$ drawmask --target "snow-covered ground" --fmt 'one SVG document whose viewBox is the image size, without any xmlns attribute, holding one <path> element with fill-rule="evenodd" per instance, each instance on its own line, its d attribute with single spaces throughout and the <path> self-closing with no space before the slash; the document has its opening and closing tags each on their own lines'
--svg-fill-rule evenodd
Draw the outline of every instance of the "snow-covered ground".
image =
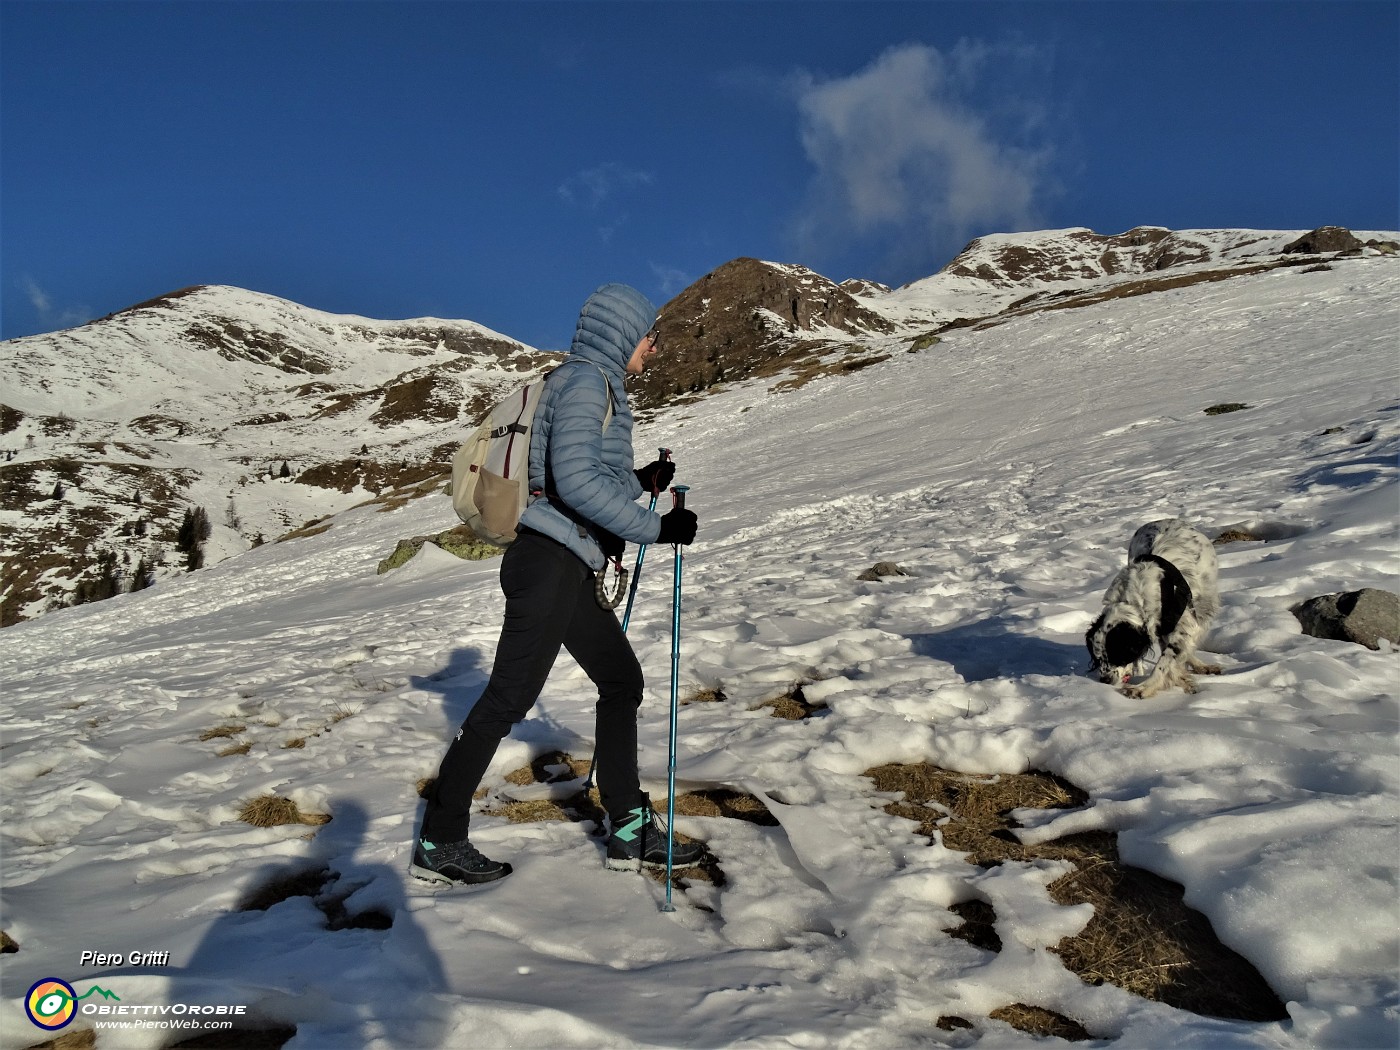
<svg viewBox="0 0 1400 1050">
<path fill-rule="evenodd" d="M 398 538 L 453 525 L 446 497 L 343 513 L 326 533 L 257 550 L 140 593 L 49 615 L 3 631 L 3 882 L 0 923 L 20 949 L 4 957 L 0 1039 L 11 1048 L 46 1038 L 24 1015 L 26 991 L 43 977 L 118 993 L 124 1005 L 244 1005 L 244 1023 L 295 1025 L 291 1048 L 726 1046 L 778 1047 L 1011 1046 L 1038 1041 L 986 1015 L 1015 1001 L 1057 1011 L 1119 1047 L 1393 1047 L 1400 1018 L 1397 945 L 1397 652 L 1304 637 L 1288 607 L 1317 594 L 1371 585 L 1399 591 L 1400 263 L 1367 256 L 1312 273 L 1293 268 L 954 332 L 919 354 L 892 337 L 888 362 L 779 396 L 739 387 L 663 416 L 636 435 L 638 453 L 672 447 L 702 531 L 685 558 L 681 695 L 719 686 L 728 699 L 680 708 L 679 788 L 726 787 L 765 798 L 779 825 L 681 817 L 678 830 L 706 840 L 728 883 L 678 891 L 670 914 L 655 881 L 603 870 L 600 842 L 578 823 L 474 818 L 473 839 L 516 874 L 479 892 L 434 891 L 403 872 L 421 804 L 415 794 L 488 675 L 501 609 L 495 562 L 463 563 L 431 548 L 394 574 L 374 575 Z M 1204 1017 L 1079 980 L 1048 949 L 1088 921 L 1088 908 L 1054 905 L 1045 888 L 1065 867 L 1048 861 L 980 869 L 888 813 L 864 771 L 880 763 L 926 761 L 967 773 L 1056 772 L 1090 793 L 1084 808 L 1019 813 L 1027 841 L 1092 829 L 1117 830 L 1124 860 L 1171 879 L 1289 1005 L 1287 1021 L 1250 1024 Z M 1212 534 L 1243 524 L 1275 539 L 1220 547 L 1224 609 L 1205 647 L 1226 669 L 1191 696 L 1175 690 L 1141 702 L 1084 678 L 1083 634 L 1137 524 L 1174 514 Z M 655 797 L 665 795 L 670 653 L 670 549 L 650 553 L 631 630 L 651 686 L 642 721 L 643 777 Z M 531 717 L 502 745 L 487 785 L 546 750 L 591 750 L 590 684 L 564 656 Z M 349 911 L 385 910 L 392 928 L 331 930 L 306 896 L 245 913 L 237 903 L 277 874 L 323 865 L 338 873 Z M 334 818 L 326 825 L 256 829 L 235 820 L 242 799 L 276 792 Z M 948 936 L 954 903 L 991 901 L 1004 949 L 995 955 Z M 754 708 L 802 679 L 825 714 L 791 723 Z M 84 965 L 82 952 L 170 952 L 167 966 Z M 168 1030 L 100 1030 L 98 1048 L 166 1046 Z M 877 560 L 894 560 L 910 575 L 863 583 L 856 576 Z M 231 722 L 247 753 L 217 757 L 231 740 L 198 738 Z M 938 1030 L 942 1015 L 972 1019 L 973 1029 Z M 1202 410 L 1225 401 L 1252 407 L 1215 417 Z"/>
</svg>

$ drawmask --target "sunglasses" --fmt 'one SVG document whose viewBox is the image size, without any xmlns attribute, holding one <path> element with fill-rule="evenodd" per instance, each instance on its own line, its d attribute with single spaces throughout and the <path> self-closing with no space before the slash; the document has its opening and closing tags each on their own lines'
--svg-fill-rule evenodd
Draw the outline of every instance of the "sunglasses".
<svg viewBox="0 0 1400 1050">
<path fill-rule="evenodd" d="M 656 329 L 651 329 L 644 338 L 650 340 L 652 351 L 655 352 L 659 349 L 659 336 Z"/>
</svg>

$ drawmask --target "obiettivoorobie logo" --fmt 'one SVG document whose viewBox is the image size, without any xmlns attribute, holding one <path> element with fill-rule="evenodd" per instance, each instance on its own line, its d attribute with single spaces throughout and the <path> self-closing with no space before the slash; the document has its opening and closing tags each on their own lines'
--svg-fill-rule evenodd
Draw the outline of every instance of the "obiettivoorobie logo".
<svg viewBox="0 0 1400 1050">
<path fill-rule="evenodd" d="M 43 1029 L 53 1031 L 67 1026 L 77 1013 L 77 1002 L 96 993 L 107 999 L 121 1001 L 116 994 L 95 985 L 80 997 L 68 982 L 55 978 L 45 978 L 35 983 L 28 992 L 25 1002 L 26 1013 L 33 1024 Z"/>
</svg>

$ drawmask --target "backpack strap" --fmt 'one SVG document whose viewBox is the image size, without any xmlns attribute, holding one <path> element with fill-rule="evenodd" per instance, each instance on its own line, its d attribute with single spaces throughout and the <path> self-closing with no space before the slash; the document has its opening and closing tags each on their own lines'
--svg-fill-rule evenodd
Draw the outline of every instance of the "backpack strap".
<svg viewBox="0 0 1400 1050">
<path fill-rule="evenodd" d="M 598 527 L 569 506 L 559 497 L 554 485 L 547 452 L 545 459 L 545 487 L 543 492 L 535 491 L 531 493 L 532 497 L 542 496 L 549 499 L 550 506 L 574 524 L 581 537 Z M 603 430 L 605 433 L 614 413 L 613 394 L 608 376 L 601 366 L 595 366 L 603 377 L 607 399 L 607 404 L 603 421 Z M 553 371 L 557 371 L 569 362 L 564 362 Z"/>
</svg>

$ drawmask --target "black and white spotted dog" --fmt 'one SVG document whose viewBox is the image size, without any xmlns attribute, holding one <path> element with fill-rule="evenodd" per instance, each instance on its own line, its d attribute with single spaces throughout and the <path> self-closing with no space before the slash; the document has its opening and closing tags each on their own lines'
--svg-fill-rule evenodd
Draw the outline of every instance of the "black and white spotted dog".
<svg viewBox="0 0 1400 1050">
<path fill-rule="evenodd" d="M 1126 696 L 1148 698 L 1165 688 L 1179 686 L 1188 693 L 1197 691 L 1190 673 L 1220 674 L 1220 666 L 1200 663 L 1194 652 L 1220 608 L 1217 578 L 1217 561 L 1213 545 L 1202 533 L 1180 519 L 1164 519 L 1142 525 L 1128 544 L 1129 564 L 1118 573 L 1104 595 L 1104 610 L 1085 635 L 1092 663 L 1090 673 L 1103 682 L 1121 686 Z M 1148 656 L 1155 647 L 1161 653 L 1150 675 L 1137 686 L 1127 684 L 1134 675 L 1144 673 Z"/>
</svg>

